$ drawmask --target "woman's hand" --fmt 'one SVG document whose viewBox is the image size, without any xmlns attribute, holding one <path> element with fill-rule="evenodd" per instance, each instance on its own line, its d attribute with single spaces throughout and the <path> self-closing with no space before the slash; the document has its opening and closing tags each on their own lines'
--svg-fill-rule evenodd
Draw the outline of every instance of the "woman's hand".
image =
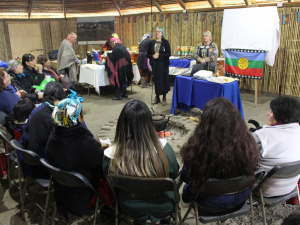
<svg viewBox="0 0 300 225">
<path fill-rule="evenodd" d="M 43 93 L 39 92 L 41 93 L 38 93 L 38 99 L 42 99 L 43 97 Z"/>
<path fill-rule="evenodd" d="M 65 76 L 61 74 L 61 75 L 58 76 L 61 77 L 63 80 Z"/>
<path fill-rule="evenodd" d="M 205 59 L 201 59 L 201 63 L 202 63 L 206 64 L 206 60 Z"/>
<path fill-rule="evenodd" d="M 153 55 L 153 58 L 156 59 L 159 57 L 159 53 L 157 53 Z"/>
<path fill-rule="evenodd" d="M 22 92 L 18 91 L 15 93 L 20 97 L 21 97 L 21 93 Z"/>
<path fill-rule="evenodd" d="M 39 73 L 42 73 L 43 67 L 41 64 L 38 64 L 38 67 Z"/>
<path fill-rule="evenodd" d="M 66 92 L 68 90 L 65 88 L 63 88 L 64 92 Z"/>
</svg>

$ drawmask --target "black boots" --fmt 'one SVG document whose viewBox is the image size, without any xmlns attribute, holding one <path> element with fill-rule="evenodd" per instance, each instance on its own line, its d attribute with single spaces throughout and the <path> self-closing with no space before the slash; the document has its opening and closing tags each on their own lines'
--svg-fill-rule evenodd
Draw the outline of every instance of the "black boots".
<svg viewBox="0 0 300 225">
<path fill-rule="evenodd" d="M 123 89 L 123 92 L 122 97 L 127 98 L 128 98 L 128 96 L 127 92 L 126 87 L 121 88 Z"/>
<path fill-rule="evenodd" d="M 122 100 L 121 94 L 120 93 L 120 89 L 118 88 L 119 89 L 115 89 L 115 91 L 116 97 L 111 100 Z"/>
</svg>

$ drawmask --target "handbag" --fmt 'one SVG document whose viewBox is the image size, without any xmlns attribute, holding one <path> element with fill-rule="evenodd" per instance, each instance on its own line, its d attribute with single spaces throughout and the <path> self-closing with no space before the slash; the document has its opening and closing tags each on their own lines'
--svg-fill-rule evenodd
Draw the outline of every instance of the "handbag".
<svg viewBox="0 0 300 225">
<path fill-rule="evenodd" d="M 68 89 L 73 86 L 68 76 L 68 74 L 67 76 L 65 73 L 64 78 L 60 78 L 60 83 L 62 84 L 63 88 Z"/>
</svg>

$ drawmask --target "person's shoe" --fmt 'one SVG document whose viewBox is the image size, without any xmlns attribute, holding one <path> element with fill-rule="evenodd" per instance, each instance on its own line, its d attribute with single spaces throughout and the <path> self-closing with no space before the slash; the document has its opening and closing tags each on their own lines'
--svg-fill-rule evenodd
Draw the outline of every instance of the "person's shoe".
<svg viewBox="0 0 300 225">
<path fill-rule="evenodd" d="M 141 82 L 141 88 L 147 88 L 146 82 L 146 78 L 144 77 L 142 77 L 141 80 L 142 84 Z"/>
<path fill-rule="evenodd" d="M 160 98 L 155 97 L 155 99 L 152 103 L 152 104 L 156 104 L 160 103 Z"/>
<path fill-rule="evenodd" d="M 122 97 L 118 96 L 112 99 L 113 100 L 122 100 Z"/>
<path fill-rule="evenodd" d="M 164 106 L 168 105 L 167 104 L 165 97 L 164 99 L 163 97 L 162 104 Z"/>
<path fill-rule="evenodd" d="M 120 96 L 124 98 L 128 98 L 128 94 L 126 93 L 124 93 Z M 123 98 L 121 98 L 121 99 L 122 99 Z"/>
</svg>

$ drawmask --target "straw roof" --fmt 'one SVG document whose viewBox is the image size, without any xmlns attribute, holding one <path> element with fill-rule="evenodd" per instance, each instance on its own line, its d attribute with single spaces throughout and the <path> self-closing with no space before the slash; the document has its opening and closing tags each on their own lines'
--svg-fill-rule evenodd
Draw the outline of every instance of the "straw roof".
<svg viewBox="0 0 300 225">
<path fill-rule="evenodd" d="M 151 12 L 151 1 L 152 3 L 152 12 L 157 13 L 182 12 L 185 8 L 187 11 L 204 10 L 208 10 L 212 11 L 217 10 L 221 10 L 225 8 L 238 7 L 251 7 L 271 5 L 277 5 L 277 3 L 282 3 L 287 6 L 292 6 L 300 3 L 300 0 L 288 0 L 284 1 L 280 0 L 202 0 L 198 1 L 190 0 L 0 0 L 0 18 L 19 18 L 23 19 L 44 18 L 65 18 L 91 16 L 113 16 L 138 14 Z"/>
</svg>

